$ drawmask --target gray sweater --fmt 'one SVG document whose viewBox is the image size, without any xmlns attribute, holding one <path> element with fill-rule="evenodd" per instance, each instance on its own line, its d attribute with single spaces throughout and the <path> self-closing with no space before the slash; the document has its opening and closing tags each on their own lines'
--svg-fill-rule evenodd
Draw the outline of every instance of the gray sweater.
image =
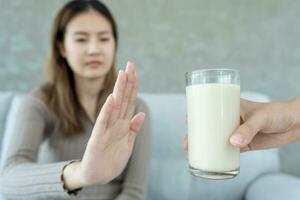
<svg viewBox="0 0 300 200">
<path fill-rule="evenodd" d="M 93 124 L 83 115 L 79 117 L 84 127 L 84 131 L 80 134 L 70 138 L 66 138 L 63 133 L 62 128 L 58 119 L 54 115 L 50 113 L 37 91 L 23 97 L 22 102 L 15 120 L 13 132 L 10 133 L 12 136 L 8 146 L 8 154 L 5 160 L 5 167 L 0 179 L 0 192 L 4 194 L 8 199 L 22 200 L 53 199 L 73 199 L 96 200 L 133 200 L 144 199 L 147 185 L 147 175 L 149 166 L 151 141 L 148 107 L 139 98 L 136 109 L 136 113 L 141 111 L 146 113 L 146 119 L 140 132 L 136 139 L 133 153 L 123 173 L 109 183 L 104 185 L 97 185 L 84 188 L 79 192 L 77 196 L 71 196 L 63 189 L 62 174 L 63 168 L 73 160 L 81 159 L 93 128 Z"/>
</svg>

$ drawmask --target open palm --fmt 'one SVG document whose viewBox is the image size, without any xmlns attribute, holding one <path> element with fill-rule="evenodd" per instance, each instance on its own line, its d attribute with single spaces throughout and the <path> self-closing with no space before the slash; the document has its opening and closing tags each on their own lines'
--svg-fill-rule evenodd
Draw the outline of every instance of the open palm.
<svg viewBox="0 0 300 200">
<path fill-rule="evenodd" d="M 120 71 L 113 92 L 107 99 L 101 110 L 94 127 L 93 131 L 86 148 L 80 167 L 82 173 L 87 184 L 106 183 L 121 174 L 125 167 L 132 153 L 135 139 L 144 121 L 145 117 L 145 113 L 139 113 L 133 116 L 135 108 L 137 95 L 137 76 L 133 63 L 128 63 L 125 72 Z"/>
</svg>

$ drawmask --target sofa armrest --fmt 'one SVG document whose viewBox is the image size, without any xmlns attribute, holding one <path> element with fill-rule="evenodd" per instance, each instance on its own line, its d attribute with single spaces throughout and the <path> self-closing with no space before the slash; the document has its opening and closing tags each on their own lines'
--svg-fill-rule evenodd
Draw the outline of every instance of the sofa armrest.
<svg viewBox="0 0 300 200">
<path fill-rule="evenodd" d="M 300 198 L 300 178 L 293 176 L 281 173 L 274 173 L 272 174 L 267 174 L 262 176 L 256 180 L 252 182 L 252 183 L 249 187 L 246 192 L 246 200 L 280 200 L 284 199 L 293 200 L 299 200 Z"/>
<path fill-rule="evenodd" d="M 10 106 L 11 102 L 13 98 L 13 94 L 9 92 L 0 92 L 0 144 L 2 140 L 4 130 L 5 128 L 5 124 L 7 116 Z M 1 144 L 0 145 L 1 147 Z"/>
</svg>

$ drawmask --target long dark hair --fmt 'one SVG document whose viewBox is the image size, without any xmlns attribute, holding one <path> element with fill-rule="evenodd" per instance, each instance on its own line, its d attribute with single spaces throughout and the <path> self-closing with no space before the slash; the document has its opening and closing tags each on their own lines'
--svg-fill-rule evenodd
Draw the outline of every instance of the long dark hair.
<svg viewBox="0 0 300 200">
<path fill-rule="evenodd" d="M 67 25 L 74 17 L 82 13 L 90 11 L 96 11 L 107 19 L 110 23 L 112 28 L 112 32 L 115 42 L 115 50 L 116 52 L 118 40 L 117 27 L 114 19 L 110 11 L 104 4 L 97 0 L 74 0 L 67 3 L 59 12 L 56 17 L 52 28 L 51 43 L 49 55 L 46 65 L 46 78 L 47 80 L 42 87 L 43 99 L 49 110 L 59 118 L 66 136 L 74 135 L 82 132 L 83 128 L 80 122 L 78 112 L 82 109 L 75 91 L 74 75 L 65 58 L 61 54 L 60 47 L 63 43 Z M 103 87 L 98 96 L 97 108 L 96 111 L 95 116 L 97 116 L 108 95 L 112 92 L 116 77 L 116 58 L 114 58 L 113 65 L 110 70 L 106 75 Z"/>
</svg>

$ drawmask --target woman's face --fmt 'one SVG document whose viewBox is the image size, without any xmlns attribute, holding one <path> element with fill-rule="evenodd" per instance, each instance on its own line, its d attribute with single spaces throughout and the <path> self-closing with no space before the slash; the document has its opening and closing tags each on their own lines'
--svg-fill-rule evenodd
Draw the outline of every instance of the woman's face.
<svg viewBox="0 0 300 200">
<path fill-rule="evenodd" d="M 61 52 L 62 56 L 66 59 L 73 72 L 76 77 L 87 79 L 96 79 L 104 77 L 108 72 L 112 66 L 114 60 L 115 54 L 115 41 L 113 35 L 112 28 L 110 22 L 104 17 L 100 14 L 94 11 L 88 11 L 74 17 L 67 26 L 63 44 L 61 48 Z"/>
</svg>

